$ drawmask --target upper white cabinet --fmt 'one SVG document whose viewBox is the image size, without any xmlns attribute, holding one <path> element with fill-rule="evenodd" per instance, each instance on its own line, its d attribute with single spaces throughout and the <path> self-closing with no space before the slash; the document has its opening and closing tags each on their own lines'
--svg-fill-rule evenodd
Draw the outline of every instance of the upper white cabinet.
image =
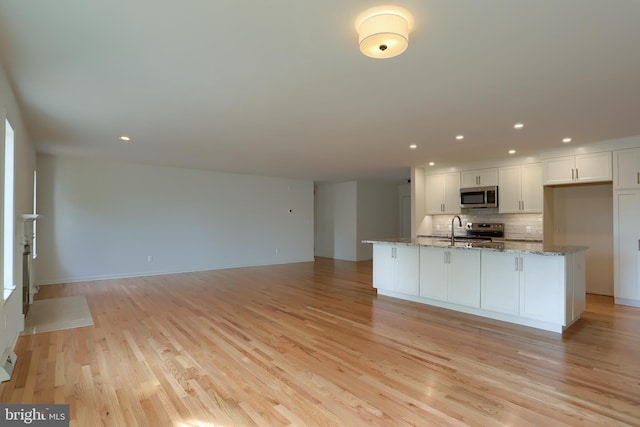
<svg viewBox="0 0 640 427">
<path fill-rule="evenodd" d="M 461 172 L 461 188 L 477 187 L 482 186 L 491 186 L 498 185 L 498 172 L 497 168 L 489 168 L 485 169 L 473 170 L 465 171 Z"/>
<path fill-rule="evenodd" d="M 633 149 L 629 149 L 614 151 L 614 189 L 631 189 L 640 188 L 640 148 L 635 148 Z"/>
<path fill-rule="evenodd" d="M 431 175 L 425 176 L 425 205 L 427 214 L 457 214 L 461 212 L 459 199 L 460 183 L 460 172 Z"/>
<path fill-rule="evenodd" d="M 543 202 L 542 167 L 540 163 L 529 164 L 499 168 L 498 172 L 499 176 L 499 213 L 542 213 Z"/>
<path fill-rule="evenodd" d="M 612 152 L 601 152 L 586 154 L 554 158 L 547 159 L 543 161 L 543 181 L 544 185 L 550 185 L 593 182 L 603 182 L 613 180 L 612 161 Z"/>
</svg>

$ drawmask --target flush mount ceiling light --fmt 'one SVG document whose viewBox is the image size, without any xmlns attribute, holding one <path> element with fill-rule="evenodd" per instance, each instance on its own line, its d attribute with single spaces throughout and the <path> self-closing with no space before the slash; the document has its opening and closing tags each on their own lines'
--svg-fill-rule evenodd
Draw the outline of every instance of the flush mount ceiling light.
<svg viewBox="0 0 640 427">
<path fill-rule="evenodd" d="M 408 46 L 408 35 L 413 25 L 413 19 L 411 15 L 407 10 L 391 6 L 382 6 L 371 8 L 359 15 L 356 21 L 356 29 L 359 35 L 359 41 L 360 51 L 365 55 L 376 59 L 390 58 L 398 55 L 405 51 Z"/>
</svg>

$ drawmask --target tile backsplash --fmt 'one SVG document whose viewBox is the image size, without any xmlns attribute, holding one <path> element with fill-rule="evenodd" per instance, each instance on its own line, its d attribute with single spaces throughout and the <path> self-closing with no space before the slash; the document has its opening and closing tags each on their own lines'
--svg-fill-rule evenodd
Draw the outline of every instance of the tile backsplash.
<svg viewBox="0 0 640 427">
<path fill-rule="evenodd" d="M 462 228 L 457 227 L 457 220 L 454 235 L 466 235 L 466 230 L 464 227 L 467 222 L 481 222 L 504 223 L 505 238 L 509 239 L 526 240 L 543 240 L 543 219 L 542 214 L 498 214 L 496 209 L 486 209 L 488 210 L 464 211 L 460 216 L 463 224 Z M 452 218 L 456 215 L 432 215 L 432 235 L 449 235 Z"/>
</svg>

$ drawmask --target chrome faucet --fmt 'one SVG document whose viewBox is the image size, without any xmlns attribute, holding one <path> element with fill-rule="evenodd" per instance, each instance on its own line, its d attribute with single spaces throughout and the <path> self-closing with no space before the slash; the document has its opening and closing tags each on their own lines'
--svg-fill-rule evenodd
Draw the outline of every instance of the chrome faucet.
<svg viewBox="0 0 640 427">
<path fill-rule="evenodd" d="M 454 238 L 454 223 L 456 218 L 458 219 L 459 227 L 462 227 L 462 224 L 460 216 L 457 215 L 453 217 L 451 223 L 451 238 L 450 236 L 451 241 L 450 242 L 451 246 L 453 246 L 455 241 Z"/>
</svg>

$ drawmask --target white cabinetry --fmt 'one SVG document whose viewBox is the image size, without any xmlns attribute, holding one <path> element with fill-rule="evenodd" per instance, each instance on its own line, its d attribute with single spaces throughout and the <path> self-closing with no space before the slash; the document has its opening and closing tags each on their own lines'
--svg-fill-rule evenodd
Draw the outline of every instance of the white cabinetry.
<svg viewBox="0 0 640 427">
<path fill-rule="evenodd" d="M 614 194 L 614 294 L 616 303 L 640 307 L 640 190 L 628 190 L 624 191 L 616 190 Z"/>
<path fill-rule="evenodd" d="M 480 307 L 480 251 L 474 251 L 426 247 L 420 247 L 420 296 L 423 297 L 470 307 Z"/>
<path fill-rule="evenodd" d="M 490 249 L 456 248 L 427 245 L 411 246 L 382 242 L 374 242 L 373 283 L 379 294 L 418 302 L 448 309 L 557 332 L 561 332 L 578 319 L 585 308 L 585 251 L 579 248 L 569 253 L 532 253 L 525 251 L 499 251 Z M 625 295 L 633 297 L 639 295 L 638 282 L 638 256 L 637 252 L 630 268 L 635 270 L 635 275 L 631 275 L 633 286 Z M 640 189 L 637 195 L 635 210 L 640 209 Z M 630 301 L 640 304 L 640 300 L 625 299 L 626 304 Z M 640 236 L 640 224 L 636 230 Z"/>
<path fill-rule="evenodd" d="M 460 213 L 459 190 L 460 192 L 460 173 L 456 172 L 447 174 L 427 175 L 425 178 L 425 205 L 427 214 L 455 214 Z"/>
<path fill-rule="evenodd" d="M 565 324 L 565 292 L 564 257 L 523 254 L 518 257 L 520 276 L 520 316 L 557 324 Z"/>
<path fill-rule="evenodd" d="M 415 246 L 380 244 L 376 244 L 373 248 L 373 285 L 378 289 L 388 290 L 402 293 L 404 294 L 417 296 L 419 288 L 419 248 Z"/>
<path fill-rule="evenodd" d="M 543 204 L 542 168 L 540 163 L 499 168 L 499 213 L 537 213 L 542 212 Z"/>
<path fill-rule="evenodd" d="M 498 173 L 497 168 L 489 168 L 485 169 L 473 170 L 465 171 L 461 172 L 461 187 L 464 188 L 484 186 L 491 186 L 498 185 Z"/>
<path fill-rule="evenodd" d="M 481 272 L 481 307 L 487 310 L 514 315 L 519 315 L 520 293 L 520 281 L 519 258 L 512 253 L 502 252 L 487 252 L 482 255 Z"/>
<path fill-rule="evenodd" d="M 543 161 L 543 179 L 544 185 L 550 185 L 593 182 L 603 182 L 613 180 L 612 163 L 612 152 L 601 152 L 599 153 L 594 153 L 547 159 Z"/>
<path fill-rule="evenodd" d="M 456 250 L 449 251 L 448 268 L 448 290 L 447 294 L 448 302 L 471 307 L 480 307 L 480 265 L 481 253 L 478 251 Z"/>
<path fill-rule="evenodd" d="M 565 281 L 566 285 L 565 302 L 565 321 L 564 325 L 570 325 L 580 318 L 581 314 L 585 311 L 586 305 L 586 260 L 584 251 L 580 251 L 565 255 Z"/>
<path fill-rule="evenodd" d="M 640 189 L 640 148 L 633 149 L 629 149 L 614 151 L 614 189 Z"/>
<path fill-rule="evenodd" d="M 481 307 L 486 310 L 564 326 L 569 325 L 579 318 L 584 309 L 585 294 L 584 283 L 584 252 L 562 256 L 499 252 L 485 251 L 482 256 L 481 273 Z"/>
<path fill-rule="evenodd" d="M 420 253 L 419 260 L 420 264 L 419 283 L 419 296 L 442 301 L 447 301 L 447 256 L 445 250 L 441 248 L 429 247 L 420 247 Z"/>
</svg>

